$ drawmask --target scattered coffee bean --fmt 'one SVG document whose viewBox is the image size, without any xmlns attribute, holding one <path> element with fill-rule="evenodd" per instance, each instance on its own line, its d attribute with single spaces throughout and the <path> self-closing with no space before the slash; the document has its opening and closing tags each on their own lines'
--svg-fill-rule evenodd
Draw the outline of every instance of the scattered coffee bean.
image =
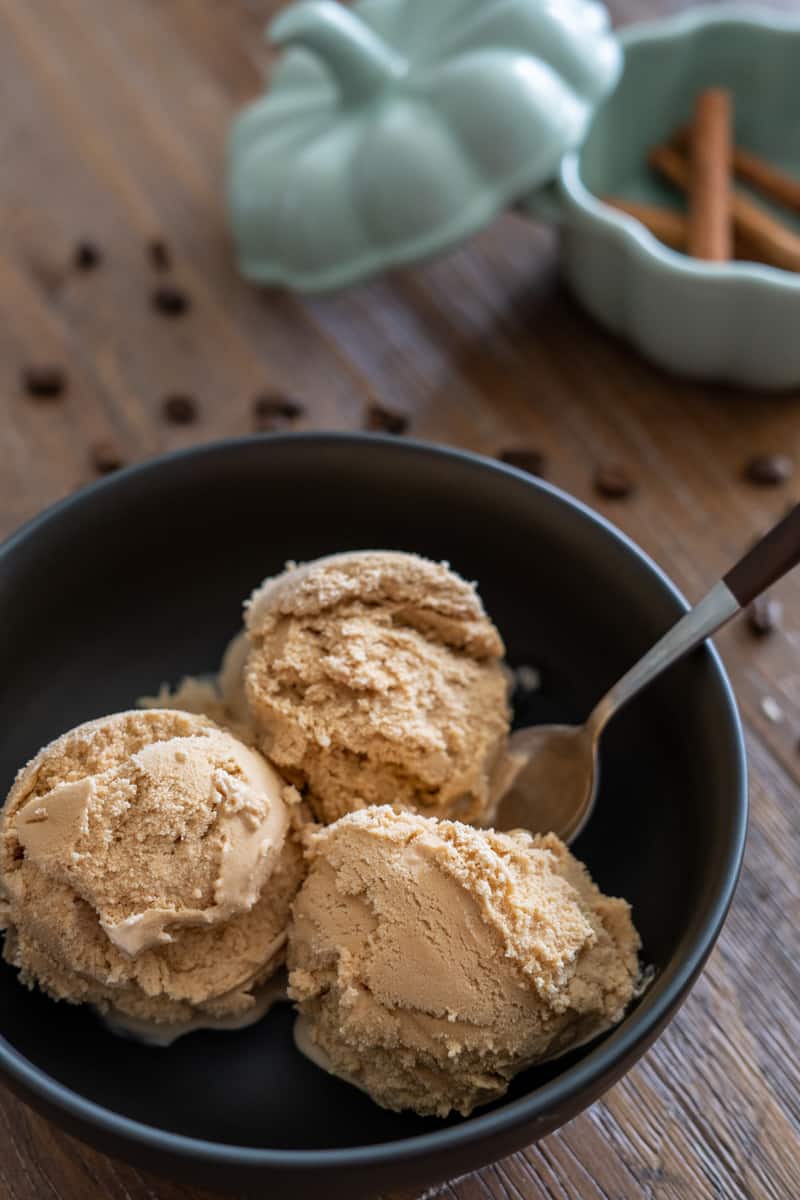
<svg viewBox="0 0 800 1200">
<path fill-rule="evenodd" d="M 171 268 L 172 262 L 172 257 L 169 248 L 164 240 L 156 238 L 151 240 L 148 244 L 147 251 L 151 264 L 156 270 L 163 271 L 167 271 Z"/>
<path fill-rule="evenodd" d="M 606 498 L 613 499 L 623 499 L 632 495 L 635 490 L 635 482 L 624 468 L 615 464 L 608 464 L 597 469 L 594 478 L 594 487 L 597 493 Z"/>
<path fill-rule="evenodd" d="M 744 473 L 747 480 L 754 484 L 762 486 L 775 486 L 788 480 L 794 472 L 794 462 L 790 457 L 780 454 L 754 456 L 747 462 Z"/>
<path fill-rule="evenodd" d="M 196 420 L 198 413 L 197 401 L 191 395 L 175 393 L 166 396 L 162 402 L 162 413 L 164 418 L 168 423 L 176 425 L 187 425 L 192 423 Z"/>
<path fill-rule="evenodd" d="M 93 443 L 90 448 L 90 460 L 95 471 L 99 474 L 110 474 L 125 465 L 125 459 L 116 443 L 109 439 L 102 439 Z"/>
<path fill-rule="evenodd" d="M 544 454 L 537 449 L 520 447 L 518 448 L 511 448 L 501 451 L 498 456 L 501 461 L 516 468 L 538 477 L 544 476 L 546 461 Z"/>
<path fill-rule="evenodd" d="M 90 271 L 97 267 L 100 263 L 102 259 L 102 255 L 98 247 L 92 241 L 84 240 L 78 243 L 75 249 L 73 259 L 75 268 L 80 271 Z"/>
<path fill-rule="evenodd" d="M 67 378 L 63 369 L 57 366 L 44 365 L 25 367 L 22 373 L 22 384 L 27 393 L 33 398 L 50 400 L 58 398 L 63 394 L 67 385 Z"/>
<path fill-rule="evenodd" d="M 153 291 L 152 302 L 156 310 L 166 316 L 175 317 L 185 314 L 190 309 L 190 299 L 184 291 L 176 287 L 170 286 L 162 286 Z"/>
<path fill-rule="evenodd" d="M 289 396 L 278 391 L 261 393 L 254 398 L 253 405 L 253 417 L 256 430 L 262 432 L 274 431 L 301 418 L 305 412 L 304 406 Z"/>
<path fill-rule="evenodd" d="M 753 633 L 758 636 L 767 635 L 780 625 L 782 614 L 782 606 L 780 602 L 774 599 L 767 594 L 763 594 L 755 599 L 749 606 L 746 613 L 748 626 Z"/>
<path fill-rule="evenodd" d="M 364 427 L 367 431 L 380 432 L 396 435 L 403 435 L 409 427 L 409 418 L 403 414 L 376 404 L 368 406 L 365 418 Z"/>
</svg>

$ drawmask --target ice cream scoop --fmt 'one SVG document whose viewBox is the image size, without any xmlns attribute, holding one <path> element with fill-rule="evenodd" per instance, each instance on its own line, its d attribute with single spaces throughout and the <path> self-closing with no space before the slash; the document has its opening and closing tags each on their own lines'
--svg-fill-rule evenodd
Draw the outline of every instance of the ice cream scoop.
<svg viewBox="0 0 800 1200">
<path fill-rule="evenodd" d="M 28 986 L 38 985 L 56 999 L 90 1003 L 112 1016 L 115 1028 L 130 1020 L 134 1031 L 146 1023 L 173 1028 L 242 1020 L 257 1013 L 256 991 L 283 961 L 290 902 L 302 878 L 302 857 L 291 831 L 292 792 L 260 755 L 204 718 L 176 711 L 155 710 L 118 714 L 82 725 L 45 747 L 17 776 L 0 818 L 0 927 L 5 929 L 5 956 Z"/>
<path fill-rule="evenodd" d="M 555 836 L 535 838 L 521 831 L 506 835 L 378 806 L 353 813 L 307 836 L 308 876 L 295 901 L 288 950 L 290 993 L 300 1007 L 300 1043 L 332 1072 L 364 1089 L 383 1107 L 443 1117 L 454 1110 L 464 1114 L 503 1095 L 512 1077 L 523 1068 L 589 1039 L 620 1020 L 636 989 L 639 941 L 626 901 L 603 896 L 584 868 Z"/>
<path fill-rule="evenodd" d="M 401 552 L 363 551 L 322 558 L 269 579 L 254 593 L 245 612 L 249 650 L 244 669 L 244 685 L 250 717 L 260 748 L 282 773 L 304 791 L 318 819 L 327 823 L 347 812 L 373 804 L 390 803 L 426 814 L 489 824 L 517 765 L 506 753 L 510 717 L 501 637 L 485 612 L 476 589 L 443 564 Z"/>
</svg>

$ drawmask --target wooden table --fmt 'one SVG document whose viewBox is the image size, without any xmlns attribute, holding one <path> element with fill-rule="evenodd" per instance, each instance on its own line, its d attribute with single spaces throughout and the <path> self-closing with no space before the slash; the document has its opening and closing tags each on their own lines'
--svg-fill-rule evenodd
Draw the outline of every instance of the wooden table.
<svg viewBox="0 0 800 1200">
<path fill-rule="evenodd" d="M 324 299 L 304 300 L 249 288 L 235 276 L 220 203 L 222 140 L 235 108 L 259 90 L 264 20 L 277 5 L 265 0 L 0 0 L 0 412 L 0 520 L 3 534 L 93 476 L 90 446 L 102 441 L 130 462 L 192 442 L 242 433 L 253 428 L 253 397 L 265 392 L 296 399 L 305 411 L 292 427 L 359 429 L 374 405 L 405 415 L 413 435 L 486 452 L 533 446 L 547 457 L 547 478 L 597 507 L 636 539 L 695 598 L 798 491 L 798 481 L 760 490 L 742 481 L 742 464 L 754 452 L 800 453 L 799 395 L 774 397 L 682 384 L 659 373 L 596 328 L 559 289 L 554 240 L 547 230 L 508 216 L 449 258 Z M 654 1049 L 604 1100 L 542 1144 L 441 1189 L 449 1200 L 787 1199 L 800 1195 L 800 972 L 798 968 L 800 825 L 800 575 L 775 588 L 785 610 L 783 628 L 758 641 L 741 622 L 719 638 L 747 723 L 752 779 L 752 823 L 744 874 L 720 944 L 687 1004 Z M 4 1092 L 0 1096 L 0 1200 L 200 1197 L 94 1153 L 55 1130 Z M 68 388 L 61 400 L 34 402 L 19 387 L 22 367 L 53 362 L 68 371 Z M 593 472 L 606 462 L 624 465 L 639 485 L 629 500 L 604 500 L 593 492 Z M 152 288 L 168 281 L 187 289 L 190 313 L 170 320 L 152 310 Z M 201 410 L 194 424 L 170 425 L 162 416 L 162 399 L 174 393 L 194 396 Z M 685 4 L 617 0 L 613 13 L 622 22 Z M 71 266 L 75 244 L 86 237 L 101 249 L 102 264 L 82 272 Z M 158 274 L 144 249 L 151 238 L 165 238 L 175 262 L 169 274 Z M 764 698 L 775 699 L 784 719 L 766 717 Z"/>
</svg>

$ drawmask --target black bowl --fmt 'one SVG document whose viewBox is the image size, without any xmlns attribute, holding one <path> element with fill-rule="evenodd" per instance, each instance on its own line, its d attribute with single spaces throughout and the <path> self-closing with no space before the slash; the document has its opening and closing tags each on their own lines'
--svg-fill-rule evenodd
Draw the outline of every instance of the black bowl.
<svg viewBox="0 0 800 1200">
<path fill-rule="evenodd" d="M 485 603 L 505 636 L 511 664 L 532 663 L 542 672 L 542 688 L 520 707 L 518 720 L 576 719 L 685 608 L 683 600 L 650 560 L 605 522 L 551 487 L 514 470 L 474 456 L 386 438 L 330 434 L 247 439 L 189 450 L 120 473 L 65 501 L 27 526 L 0 550 L 0 628 L 6 649 L 0 693 L 0 787 L 43 744 L 77 722 L 131 706 L 136 697 L 187 672 L 212 670 L 240 619 L 242 597 L 289 558 L 305 559 L 349 548 L 397 547 L 449 561 L 463 576 L 478 580 Z M 429 1184 L 501 1157 L 553 1130 L 600 1096 L 647 1049 L 683 1000 L 713 946 L 732 896 L 743 850 L 747 808 L 744 748 L 734 700 L 715 651 L 705 647 L 674 669 L 614 722 L 603 747 L 602 789 L 595 815 L 575 848 L 604 890 L 630 899 L 655 981 L 618 1028 L 597 1043 L 517 1077 L 505 1099 L 467 1119 L 440 1121 L 384 1112 L 356 1090 L 318 1071 L 292 1048 L 290 1010 L 282 1005 L 257 1027 L 237 1033 L 195 1033 L 166 1051 L 135 1046 L 102 1030 L 90 1013 L 26 992 L 6 965 L 0 973 L 0 1066 L 11 1088 L 85 1141 L 143 1166 L 213 1187 L 234 1190 L 269 1188 L 270 1196 L 358 1197 L 400 1186 Z"/>
</svg>

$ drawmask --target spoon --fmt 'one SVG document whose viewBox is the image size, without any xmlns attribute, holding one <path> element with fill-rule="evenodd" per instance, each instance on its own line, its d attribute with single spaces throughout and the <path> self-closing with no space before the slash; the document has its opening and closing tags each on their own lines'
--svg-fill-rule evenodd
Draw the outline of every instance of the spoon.
<svg viewBox="0 0 800 1200">
<path fill-rule="evenodd" d="M 540 725 L 520 729 L 511 734 L 510 751 L 525 763 L 502 802 L 496 823 L 498 829 L 524 828 L 533 832 L 555 832 L 566 844 L 575 840 L 588 821 L 594 808 L 599 779 L 598 742 L 609 721 L 624 705 L 661 674 L 742 611 L 744 607 L 800 562 L 800 503 L 744 555 L 695 607 L 688 611 L 600 700 L 583 725 Z"/>
</svg>

